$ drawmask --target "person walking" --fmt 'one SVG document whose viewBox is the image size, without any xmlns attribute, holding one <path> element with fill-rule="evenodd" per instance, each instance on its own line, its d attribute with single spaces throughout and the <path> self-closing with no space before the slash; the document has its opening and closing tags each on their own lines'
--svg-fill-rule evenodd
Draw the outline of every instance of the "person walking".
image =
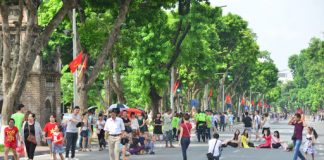
<svg viewBox="0 0 324 160">
<path fill-rule="evenodd" d="M 164 134 L 162 132 L 162 123 L 161 114 L 159 113 L 157 113 L 156 118 L 154 120 L 154 127 L 153 131 L 154 135 L 155 136 L 157 141 L 160 141 L 160 135 Z"/>
<path fill-rule="evenodd" d="M 180 115 L 180 114 L 175 112 L 173 117 L 172 118 L 172 123 L 171 121 L 172 125 L 173 137 L 172 135 L 173 140 L 177 139 L 175 140 L 178 141 L 178 133 L 177 135 L 179 123 L 180 117 L 179 119 Z"/>
<path fill-rule="evenodd" d="M 63 145 L 64 137 L 62 132 L 63 128 L 61 125 L 56 125 L 54 129 L 54 132 L 52 133 L 53 137 L 52 135 L 53 149 L 52 147 L 53 156 L 54 160 L 57 160 L 56 154 L 59 154 L 61 160 L 64 160 L 64 155 L 63 157 L 64 150 Z"/>
<path fill-rule="evenodd" d="M 190 142 L 190 137 L 192 126 L 190 122 L 189 123 L 189 118 L 190 118 L 189 114 L 184 114 L 183 118 L 183 122 L 180 126 L 179 143 L 180 143 L 182 152 L 183 160 L 187 160 L 187 150 L 189 146 Z"/>
<path fill-rule="evenodd" d="M 244 127 L 247 131 L 248 130 L 249 135 L 251 135 L 252 131 L 252 118 L 250 117 L 248 112 L 245 112 L 245 115 L 242 121 L 243 121 L 244 125 Z"/>
<path fill-rule="evenodd" d="M 205 131 L 206 135 L 206 139 L 209 140 L 211 139 L 211 135 L 212 121 L 213 117 L 212 119 L 212 112 L 208 110 L 206 110 L 206 133 Z"/>
<path fill-rule="evenodd" d="M 288 124 L 290 125 L 294 125 L 294 133 L 292 137 L 293 143 L 294 143 L 294 147 L 293 160 L 297 160 L 298 156 L 301 160 L 305 160 L 305 158 L 301 152 L 300 151 L 300 147 L 302 143 L 302 138 L 303 130 L 305 125 L 301 119 L 301 114 L 297 113 L 296 113 L 294 117 L 290 120 Z"/>
<path fill-rule="evenodd" d="M 111 117 L 107 119 L 104 129 L 109 135 L 108 141 L 109 149 L 109 156 L 110 160 L 119 160 L 120 147 L 119 147 L 121 140 L 122 135 L 124 135 L 125 127 L 122 119 L 116 116 L 119 114 L 119 109 L 115 108 L 111 111 L 110 115 Z"/>
<path fill-rule="evenodd" d="M 163 126 L 165 138 L 166 145 L 165 146 L 167 149 L 169 146 L 168 147 L 168 142 L 170 143 L 170 148 L 174 148 L 174 146 L 172 144 L 172 122 L 171 124 L 172 120 L 172 115 L 171 110 L 168 110 L 163 116 Z"/>
<path fill-rule="evenodd" d="M 43 138 L 47 140 L 46 141 L 48 145 L 50 152 L 51 157 L 53 157 L 52 152 L 52 139 L 54 138 L 52 138 L 54 131 L 54 129 L 58 124 L 55 119 L 56 118 L 54 114 L 52 114 L 51 116 L 50 114 L 49 122 L 46 123 L 45 126 L 43 130 L 43 134 L 45 137 Z"/>
<path fill-rule="evenodd" d="M 226 118 L 224 114 L 226 113 L 220 113 L 220 131 L 223 131 L 224 133 L 225 129 L 225 119 L 226 121 L 225 117 Z"/>
<path fill-rule="evenodd" d="M 196 118 L 197 124 L 197 138 L 199 143 L 201 138 L 202 138 L 203 142 L 205 142 L 206 130 L 206 125 L 207 127 L 206 120 L 206 114 L 199 109 L 198 110 L 198 114 Z"/>
<path fill-rule="evenodd" d="M 75 159 L 75 152 L 76 144 L 78 137 L 78 131 L 77 124 L 80 124 L 81 120 L 81 116 L 79 115 L 80 109 L 80 107 L 79 106 L 75 106 L 73 109 L 73 113 L 65 120 L 67 120 L 66 124 L 67 124 L 66 132 L 66 136 L 67 144 L 65 149 L 66 153 L 65 154 L 65 158 L 68 159 L 69 157 L 69 153 L 71 150 L 71 158 L 74 159 Z"/>
<path fill-rule="evenodd" d="M 105 137 L 104 125 L 105 127 L 105 120 L 103 119 L 103 115 L 101 114 L 98 115 L 98 120 L 96 124 L 97 134 L 99 146 L 99 151 L 102 151 L 105 146 L 106 143 L 105 142 L 104 135 Z"/>
<path fill-rule="evenodd" d="M 270 118 L 268 113 L 265 113 L 263 117 L 263 120 L 261 122 L 262 130 L 262 134 L 264 134 L 264 130 L 268 130 L 269 133 L 270 131 Z"/>
<path fill-rule="evenodd" d="M 81 128 L 81 132 L 80 134 L 81 138 L 80 142 L 81 146 L 80 144 L 80 149 L 84 152 L 88 151 L 86 149 L 88 148 L 89 149 L 88 139 L 89 137 L 90 124 L 88 120 L 89 120 L 88 115 L 89 114 L 84 113 L 82 118 L 83 126 Z"/>
<path fill-rule="evenodd" d="M 207 159 L 210 160 L 219 160 L 221 153 L 220 149 L 222 144 L 222 143 L 219 139 L 219 135 L 218 133 L 214 133 L 213 135 L 213 139 L 209 140 L 208 145 L 208 153 L 211 153 L 211 157 Z"/>
<path fill-rule="evenodd" d="M 259 131 L 261 127 L 261 118 L 259 114 L 259 113 L 258 109 L 256 112 L 255 110 L 254 122 L 254 126 L 256 138 L 256 141 L 260 141 L 259 132 Z"/>
<path fill-rule="evenodd" d="M 19 130 L 18 129 L 15 125 L 15 121 L 12 117 L 9 121 L 9 126 L 4 129 L 4 160 L 8 160 L 8 158 L 9 150 L 11 149 L 13 153 L 14 160 L 18 160 L 19 158 L 16 151 L 17 145 L 17 138 L 20 138 L 19 134 Z"/>
<path fill-rule="evenodd" d="M 24 121 L 25 115 L 25 106 L 23 104 L 19 104 L 17 107 L 17 112 L 11 115 L 11 119 L 12 117 L 15 121 L 15 125 L 18 129 L 20 133 L 22 130 L 22 125 Z"/>
<path fill-rule="evenodd" d="M 34 155 L 37 144 L 40 144 L 41 141 L 43 136 L 42 134 L 42 130 L 40 126 L 39 122 L 36 121 L 35 118 L 36 117 L 34 113 L 30 113 L 28 117 L 28 121 L 24 122 L 21 134 L 24 141 L 28 157 L 31 160 L 34 158 Z"/>
</svg>

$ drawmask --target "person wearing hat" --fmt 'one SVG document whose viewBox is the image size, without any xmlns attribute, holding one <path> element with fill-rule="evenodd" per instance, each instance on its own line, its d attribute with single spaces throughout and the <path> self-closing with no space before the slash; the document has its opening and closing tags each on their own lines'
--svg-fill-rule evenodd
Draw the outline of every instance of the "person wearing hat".
<svg viewBox="0 0 324 160">
<path fill-rule="evenodd" d="M 107 119 L 104 129 L 109 135 L 108 141 L 109 147 L 109 154 L 110 160 L 119 160 L 119 156 L 120 150 L 119 145 L 121 142 L 122 135 L 124 135 L 125 127 L 123 120 L 119 117 L 116 116 L 119 114 L 119 109 L 115 108 L 111 111 L 110 115 L 111 117 Z"/>
</svg>

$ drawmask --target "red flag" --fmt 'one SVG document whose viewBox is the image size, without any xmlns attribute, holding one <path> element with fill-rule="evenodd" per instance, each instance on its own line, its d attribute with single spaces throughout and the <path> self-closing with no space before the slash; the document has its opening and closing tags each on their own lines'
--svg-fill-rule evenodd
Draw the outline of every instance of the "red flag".
<svg viewBox="0 0 324 160">
<path fill-rule="evenodd" d="M 225 102 L 227 103 L 225 104 L 231 104 L 231 99 L 229 95 L 227 95 L 226 98 Z"/>
<path fill-rule="evenodd" d="M 69 67 L 72 73 L 73 73 L 77 70 L 78 66 L 82 63 L 83 52 L 81 51 L 77 56 L 77 58 L 76 56 L 74 60 L 69 63 Z"/>
<path fill-rule="evenodd" d="M 175 93 L 180 84 L 180 82 L 181 81 L 177 80 L 174 85 L 173 88 L 173 93 Z"/>
<path fill-rule="evenodd" d="M 245 105 L 245 100 L 246 99 L 242 98 L 241 103 L 241 105 Z"/>
<path fill-rule="evenodd" d="M 81 71 L 78 76 L 79 81 L 81 81 L 82 78 L 85 70 L 86 70 L 87 66 L 87 62 L 88 56 L 86 55 L 82 64 Z"/>
</svg>

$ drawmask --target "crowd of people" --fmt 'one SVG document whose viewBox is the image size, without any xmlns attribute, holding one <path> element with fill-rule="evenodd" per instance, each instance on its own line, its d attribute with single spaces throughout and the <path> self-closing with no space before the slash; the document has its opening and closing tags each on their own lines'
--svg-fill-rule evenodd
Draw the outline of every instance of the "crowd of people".
<svg viewBox="0 0 324 160">
<path fill-rule="evenodd" d="M 48 121 L 43 128 L 37 120 L 35 114 L 26 110 L 23 104 L 19 104 L 16 113 L 12 115 L 9 121 L 9 126 L 4 130 L 5 134 L 5 160 L 8 160 L 9 149 L 11 149 L 15 160 L 24 155 L 24 152 L 29 159 L 34 159 L 35 148 L 43 142 L 46 142 L 49 148 L 51 159 L 67 159 L 76 159 L 75 152 L 78 143 L 79 151 L 83 152 L 92 151 L 92 138 L 94 133 L 98 139 L 98 150 L 102 151 L 108 146 L 110 160 L 128 159 L 129 155 L 155 154 L 155 147 L 156 143 L 165 143 L 165 148 L 175 148 L 176 141 L 181 148 L 183 160 L 187 160 L 187 150 L 191 142 L 191 133 L 195 131 L 199 143 L 203 143 L 208 141 L 208 159 L 219 159 L 222 148 L 229 146 L 236 148 L 282 148 L 286 150 L 291 150 L 289 143 L 281 140 L 279 131 L 271 132 L 270 118 L 285 117 L 282 115 L 265 113 L 261 115 L 259 111 L 249 112 L 245 112 L 241 120 L 245 127 L 241 130 L 237 129 L 234 124 L 236 118 L 232 112 L 214 112 L 210 110 L 187 113 L 172 113 L 170 109 L 164 113 L 158 113 L 154 116 L 150 117 L 144 111 L 140 113 L 130 112 L 116 108 L 110 110 L 108 115 L 102 112 L 96 113 L 90 110 L 80 115 L 80 108 L 76 105 L 70 114 L 64 117 L 62 121 L 58 123 L 55 115 L 51 115 Z M 306 125 L 301 114 L 298 113 L 288 122 L 295 127 L 292 139 L 294 150 L 294 160 L 298 157 L 305 159 L 304 155 L 310 155 L 314 159 L 315 148 L 313 147 L 318 136 L 314 128 Z M 302 133 L 304 127 L 307 127 L 306 141 L 303 148 L 304 156 L 299 150 L 302 143 Z M 226 131 L 233 132 L 233 138 L 221 140 L 220 133 Z M 17 154 L 17 148 L 24 148 Z M 254 133 L 255 139 L 252 141 L 253 135 Z M 254 144 L 253 142 L 260 144 L 258 145 Z"/>
</svg>

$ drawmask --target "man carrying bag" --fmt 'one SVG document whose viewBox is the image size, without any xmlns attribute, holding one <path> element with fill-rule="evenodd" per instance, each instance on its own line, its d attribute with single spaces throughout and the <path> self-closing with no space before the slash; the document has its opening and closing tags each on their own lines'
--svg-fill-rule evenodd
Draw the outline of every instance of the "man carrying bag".
<svg viewBox="0 0 324 160">
<path fill-rule="evenodd" d="M 222 142 L 219 140 L 217 139 L 219 139 L 219 135 L 218 133 L 214 133 L 213 135 L 213 139 L 209 140 L 208 145 L 209 146 L 208 149 L 208 153 L 206 154 L 208 159 L 209 160 L 219 160 L 219 159 L 221 155 L 221 146 Z"/>
</svg>

